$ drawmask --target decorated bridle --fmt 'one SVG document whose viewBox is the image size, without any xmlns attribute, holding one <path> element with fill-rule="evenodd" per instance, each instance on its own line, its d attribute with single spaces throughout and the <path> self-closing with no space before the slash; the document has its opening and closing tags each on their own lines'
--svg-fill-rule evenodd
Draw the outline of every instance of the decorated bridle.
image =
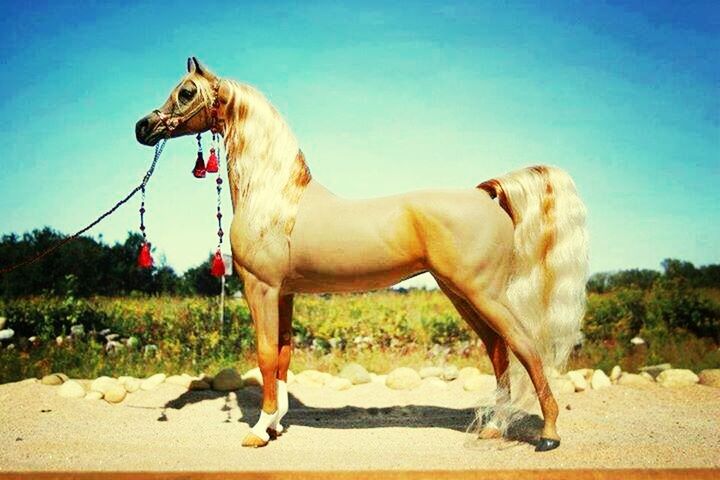
<svg viewBox="0 0 720 480">
<path fill-rule="evenodd" d="M 166 138 L 170 138 L 174 130 L 175 130 L 189 121 L 204 109 L 208 112 L 211 121 L 210 130 L 212 137 L 212 145 L 206 165 L 204 160 L 200 132 L 196 136 L 198 148 L 196 163 L 192 171 L 193 176 L 197 178 L 205 178 L 207 173 L 218 173 L 216 178 L 217 206 L 216 218 L 218 223 L 218 244 L 212 261 L 211 270 L 212 275 L 218 277 L 225 275 L 225 267 L 222 256 L 221 250 L 224 234 L 222 227 L 221 201 L 222 179 L 219 172 L 218 154 L 221 146 L 219 130 L 219 109 L 220 105 L 219 98 L 220 79 L 216 79 L 212 87 L 213 96 L 210 106 L 198 96 L 200 100 L 195 102 L 190 110 L 179 118 L 174 115 L 176 106 L 173 107 L 173 111 L 168 115 L 158 109 L 153 110 L 166 129 Z M 154 265 L 150 252 L 151 244 L 147 242 L 146 229 L 144 224 L 145 204 L 145 190 L 143 185 L 142 192 L 142 198 L 140 210 L 140 227 L 143 237 L 143 243 L 140 249 L 138 260 L 138 265 L 142 268 L 150 268 Z"/>
</svg>

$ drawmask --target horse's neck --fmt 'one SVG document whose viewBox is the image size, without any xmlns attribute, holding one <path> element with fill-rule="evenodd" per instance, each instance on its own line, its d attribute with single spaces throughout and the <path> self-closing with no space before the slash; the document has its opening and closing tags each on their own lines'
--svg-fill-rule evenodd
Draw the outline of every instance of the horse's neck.
<svg viewBox="0 0 720 480">
<path fill-rule="evenodd" d="M 226 147 L 228 154 L 228 172 L 235 216 L 241 219 L 246 235 L 250 238 L 280 235 L 289 235 L 294 225 L 298 204 L 303 191 L 311 179 L 303 156 L 292 133 L 282 119 L 269 104 L 251 108 L 239 134 L 226 138 Z M 240 146 L 230 142 L 242 142 Z M 234 153 L 235 158 L 229 157 Z"/>
</svg>

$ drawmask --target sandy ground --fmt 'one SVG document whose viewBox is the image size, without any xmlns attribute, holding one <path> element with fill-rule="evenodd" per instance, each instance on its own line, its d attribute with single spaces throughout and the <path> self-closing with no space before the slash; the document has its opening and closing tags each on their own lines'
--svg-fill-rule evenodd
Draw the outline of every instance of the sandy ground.
<svg viewBox="0 0 720 480">
<path fill-rule="evenodd" d="M 290 429 L 279 439 L 260 449 L 246 449 L 239 446 L 242 438 L 257 418 L 260 390 L 251 386 L 237 392 L 187 392 L 180 387 L 163 383 L 156 391 L 140 391 L 130 395 L 120 406 L 98 401 L 59 398 L 57 388 L 29 381 L 0 385 L 0 471 L 49 470 L 274 470 L 429 469 L 626 468 L 720 467 L 720 389 L 702 386 L 668 389 L 654 385 L 641 388 L 620 386 L 559 396 L 561 447 L 553 452 L 535 453 L 532 446 L 523 442 L 500 440 L 478 441 L 464 431 L 473 418 L 480 394 L 465 392 L 456 380 L 444 392 L 425 384 L 413 391 L 393 391 L 377 383 L 356 386 L 345 391 L 295 384 L 290 385 L 291 410 L 285 420 Z"/>
</svg>

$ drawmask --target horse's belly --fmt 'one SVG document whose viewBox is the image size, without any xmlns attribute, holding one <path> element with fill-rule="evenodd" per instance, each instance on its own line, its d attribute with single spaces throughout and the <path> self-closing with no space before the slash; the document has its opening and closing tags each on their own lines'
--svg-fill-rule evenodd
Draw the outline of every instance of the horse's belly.
<svg viewBox="0 0 720 480">
<path fill-rule="evenodd" d="M 304 218 L 299 214 L 290 244 L 291 274 L 284 283 L 288 290 L 310 292 L 357 291 L 387 287 L 425 269 L 422 257 L 416 242 L 414 229 L 400 208 L 370 209 L 358 212 L 347 209 L 327 210 L 322 217 Z"/>
</svg>

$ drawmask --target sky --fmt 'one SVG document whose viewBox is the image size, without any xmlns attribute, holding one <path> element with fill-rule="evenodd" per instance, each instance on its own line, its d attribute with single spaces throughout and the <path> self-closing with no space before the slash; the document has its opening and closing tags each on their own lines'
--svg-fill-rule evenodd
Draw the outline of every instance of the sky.
<svg viewBox="0 0 720 480">
<path fill-rule="evenodd" d="M 47 225 L 68 234 L 86 225 L 139 183 L 152 158 L 152 150 L 135 142 L 134 122 L 162 103 L 184 73 L 187 56 L 195 55 L 218 75 L 254 85 L 270 99 L 294 130 L 314 178 L 342 197 L 361 198 L 424 188 L 471 187 L 484 180 L 533 164 L 553 164 L 570 172 L 588 209 L 591 272 L 658 267 L 663 258 L 680 258 L 700 265 L 720 262 L 720 5 L 716 2 L 372 2 L 82 2 L 3 2 L 0 23 L 0 146 L 0 234 L 24 232 Z M 157 255 L 179 272 L 202 262 L 215 247 L 215 198 L 213 181 L 192 178 L 196 149 L 192 136 L 170 140 L 148 187 L 146 225 Z M 138 198 L 92 230 L 92 235 L 112 244 L 138 228 Z M 225 212 L 232 211 L 227 191 L 222 200 Z"/>
</svg>

